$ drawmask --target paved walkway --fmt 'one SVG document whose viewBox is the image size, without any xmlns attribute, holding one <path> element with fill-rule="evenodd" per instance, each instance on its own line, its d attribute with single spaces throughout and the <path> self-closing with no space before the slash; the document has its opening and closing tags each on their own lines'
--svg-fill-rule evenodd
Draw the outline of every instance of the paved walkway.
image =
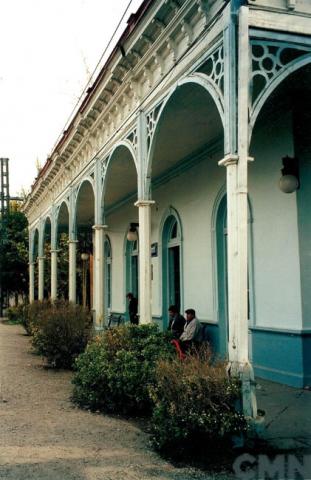
<svg viewBox="0 0 311 480">
<path fill-rule="evenodd" d="M 281 450 L 305 450 L 305 453 L 311 454 L 311 390 L 307 389 L 299 389 L 276 383 L 267 381 L 261 379 L 257 379 L 257 396 L 258 408 L 262 409 L 266 412 L 265 419 L 265 427 L 264 438 L 268 441 L 270 445 Z"/>
<path fill-rule="evenodd" d="M 228 480 L 236 477 L 227 474 L 208 474 L 199 470 L 187 468 L 177 468 L 160 458 L 148 445 L 149 438 L 139 427 L 137 423 L 114 417 L 86 412 L 74 407 L 70 402 L 71 384 L 71 372 L 46 370 L 41 358 L 31 353 L 29 338 L 24 335 L 22 327 L 9 325 L 0 322 L 0 479 L 11 480 L 150 480 L 189 480 L 193 479 L 218 480 Z M 311 452 L 311 391 L 294 389 L 286 386 L 258 379 L 257 397 L 259 408 L 266 411 L 266 438 L 274 448 Z"/>
<path fill-rule="evenodd" d="M 71 389 L 71 373 L 45 369 L 40 358 L 30 353 L 29 338 L 24 335 L 22 327 L 0 323 L 0 479 L 11 480 L 148 480 L 156 479 L 161 480 L 221 479 L 226 480 L 231 476 L 227 474 L 209 475 L 199 470 L 184 468 L 177 468 L 162 459 L 149 448 L 147 435 L 133 422 L 118 418 L 86 412 L 74 407 L 69 400 Z"/>
</svg>

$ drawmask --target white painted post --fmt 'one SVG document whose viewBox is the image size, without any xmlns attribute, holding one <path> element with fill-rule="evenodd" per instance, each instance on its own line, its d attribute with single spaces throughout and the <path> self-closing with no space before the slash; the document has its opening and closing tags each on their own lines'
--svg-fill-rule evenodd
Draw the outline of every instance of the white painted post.
<svg viewBox="0 0 311 480">
<path fill-rule="evenodd" d="M 238 81 L 238 152 L 239 160 L 236 167 L 237 177 L 236 193 L 237 193 L 236 211 L 237 244 L 237 259 L 238 281 L 239 285 L 237 293 L 238 319 L 235 333 L 234 333 L 238 351 L 234 357 L 240 363 L 245 364 L 249 362 L 248 341 L 248 209 L 247 202 L 248 190 L 249 126 L 248 113 L 249 101 L 250 64 L 249 47 L 248 7 L 241 7 L 239 13 L 239 48 Z"/>
<path fill-rule="evenodd" d="M 152 322 L 152 317 L 151 272 L 151 206 L 156 202 L 149 200 L 138 200 L 135 204 L 139 209 L 139 304 L 140 324 L 147 324 Z"/>
<path fill-rule="evenodd" d="M 30 262 L 29 265 L 29 303 L 33 303 L 35 299 L 34 296 L 34 274 L 35 264 L 32 262 Z"/>
<path fill-rule="evenodd" d="M 231 373 L 240 377 L 242 384 L 242 393 L 243 411 L 246 416 L 255 418 L 257 414 L 257 407 L 254 386 L 254 375 L 252 367 L 249 361 L 248 336 L 248 187 L 249 135 L 249 122 L 248 118 L 249 98 L 250 67 L 249 52 L 248 7 L 240 7 L 239 11 L 238 50 L 238 105 L 237 128 L 237 145 L 235 141 L 235 108 L 229 101 L 229 96 L 226 104 L 227 114 L 232 130 L 227 130 L 227 147 L 229 151 L 223 160 L 218 163 L 226 167 L 227 199 L 227 215 L 228 295 L 228 314 L 229 332 L 228 351 Z M 229 58 L 227 58 L 228 67 L 226 73 L 226 96 L 234 86 L 234 73 L 229 67 Z M 226 31 L 228 43 L 230 31 Z M 234 152 L 237 146 L 237 153 Z"/>
<path fill-rule="evenodd" d="M 51 301 L 53 301 L 57 299 L 57 260 L 58 250 L 54 249 L 55 250 L 51 250 Z"/>
<path fill-rule="evenodd" d="M 237 172 L 238 156 L 232 154 L 227 156 L 218 164 L 226 167 L 227 205 L 227 259 L 228 267 L 227 271 L 228 289 L 228 312 L 229 330 L 228 349 L 229 361 L 234 364 L 238 364 L 240 360 L 240 352 L 238 340 L 239 320 L 240 314 L 239 303 L 240 297 L 239 292 L 240 284 L 239 280 L 240 274 L 239 268 L 238 233 L 238 221 L 237 194 Z"/>
<path fill-rule="evenodd" d="M 69 240 L 69 294 L 69 301 L 73 303 L 76 303 L 76 253 L 78 240 Z"/>
<path fill-rule="evenodd" d="M 226 121 L 225 135 L 226 139 L 226 157 L 218 163 L 226 168 L 227 204 L 227 216 L 228 294 L 229 337 L 228 346 L 229 361 L 236 367 L 241 364 L 248 362 L 248 304 L 247 279 L 248 275 L 247 260 L 247 201 L 248 186 L 247 182 L 248 142 L 248 113 L 250 68 L 249 57 L 248 8 L 241 7 L 239 11 L 239 29 L 238 42 L 239 46 L 238 59 L 238 120 L 236 129 L 236 111 L 235 102 L 236 68 L 230 50 L 235 44 L 235 27 L 232 21 L 231 7 L 229 5 L 224 13 L 227 23 L 224 33 L 226 69 L 225 67 Z"/>
<path fill-rule="evenodd" d="M 105 225 L 94 225 L 93 228 L 95 232 L 94 247 L 94 295 L 95 325 L 95 330 L 102 330 L 104 323 L 105 301 L 105 297 L 104 290 L 105 286 L 104 275 L 104 252 L 105 230 L 108 227 Z"/>
<path fill-rule="evenodd" d="M 44 299 L 44 264 L 45 258 L 44 256 L 40 256 L 39 258 L 38 256 L 38 299 L 39 301 L 43 301 Z"/>
</svg>

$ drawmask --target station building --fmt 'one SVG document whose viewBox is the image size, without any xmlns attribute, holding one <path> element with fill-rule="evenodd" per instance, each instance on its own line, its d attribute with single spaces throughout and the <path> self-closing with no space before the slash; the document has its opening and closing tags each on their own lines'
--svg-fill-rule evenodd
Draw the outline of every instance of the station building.
<svg viewBox="0 0 311 480">
<path fill-rule="evenodd" d="M 164 330 L 168 322 L 168 306 L 175 303 L 181 309 L 194 308 L 200 321 L 206 323 L 209 337 L 214 349 L 244 372 L 253 370 L 260 377 L 298 387 L 311 384 L 311 3 L 305 0 L 144 0 L 138 11 L 129 18 L 127 27 L 35 182 L 23 208 L 29 220 L 30 248 L 30 300 L 57 297 L 60 232 L 67 232 L 69 257 L 68 292 L 64 292 L 72 302 L 77 302 L 77 268 L 83 248 L 89 248 L 84 261 L 91 265 L 89 295 L 96 329 L 104 326 L 110 313 L 126 315 L 126 292 L 132 292 L 139 298 L 140 323 L 157 322 Z M 48 294 L 44 288 L 44 274 L 51 268 L 51 284 Z M 51 245 L 50 257 L 44 255 L 47 240 Z"/>
</svg>

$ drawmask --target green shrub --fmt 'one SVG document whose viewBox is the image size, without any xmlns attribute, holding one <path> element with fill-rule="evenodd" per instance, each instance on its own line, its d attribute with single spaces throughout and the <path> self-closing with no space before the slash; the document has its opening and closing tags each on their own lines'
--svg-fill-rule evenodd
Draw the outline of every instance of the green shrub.
<svg viewBox="0 0 311 480">
<path fill-rule="evenodd" d="M 25 316 L 25 311 L 27 307 L 23 304 L 16 305 L 18 306 L 8 308 L 7 313 L 8 320 L 10 324 L 22 323 Z"/>
<path fill-rule="evenodd" d="M 151 400 L 149 394 L 149 386 L 154 384 L 156 363 L 161 358 L 169 358 L 174 353 L 167 334 L 160 333 L 156 325 L 125 325 L 105 331 L 102 335 L 96 337 L 88 346 L 86 351 L 76 360 L 76 371 L 73 381 L 74 386 L 73 395 L 73 401 L 86 408 L 95 409 L 126 414 L 134 413 L 141 414 L 149 412 L 151 407 Z"/>
<path fill-rule="evenodd" d="M 16 307 L 10 307 L 8 310 L 8 318 L 9 322 L 16 323 L 21 323 L 25 330 L 28 335 L 32 335 L 38 321 L 40 315 L 43 310 L 51 308 L 51 303 L 48 299 L 43 301 L 36 301 L 30 304 L 21 304 Z"/>
<path fill-rule="evenodd" d="M 32 335 L 37 329 L 38 323 L 43 311 L 51 309 L 51 304 L 50 300 L 44 300 L 42 301 L 35 301 L 30 304 L 26 305 L 24 310 L 24 314 L 21 320 L 21 322 L 25 330 L 28 335 Z"/>
<path fill-rule="evenodd" d="M 244 417 L 236 411 L 235 407 L 240 394 L 240 386 L 237 380 L 228 378 L 224 362 L 212 362 L 212 354 L 207 346 L 197 354 L 188 355 L 183 362 L 176 359 L 168 361 L 164 360 L 159 361 L 156 370 L 156 382 L 149 390 L 154 403 L 151 427 L 154 446 L 160 450 L 164 450 L 176 456 L 176 451 L 180 455 L 190 451 L 198 452 L 202 446 L 222 444 L 232 435 L 240 433 L 246 429 L 246 423 Z"/>
<path fill-rule="evenodd" d="M 90 337 L 91 327 L 91 320 L 89 312 L 79 306 L 64 302 L 57 302 L 54 304 L 46 305 L 41 305 L 42 309 L 35 309 L 35 314 L 31 318 L 32 343 L 36 351 L 47 359 L 50 366 L 57 368 L 71 368 L 76 358 L 85 348 Z"/>
</svg>

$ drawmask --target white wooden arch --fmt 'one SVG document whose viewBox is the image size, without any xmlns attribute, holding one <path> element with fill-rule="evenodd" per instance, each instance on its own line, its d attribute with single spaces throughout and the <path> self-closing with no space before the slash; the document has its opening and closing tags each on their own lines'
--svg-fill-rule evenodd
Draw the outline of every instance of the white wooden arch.
<svg viewBox="0 0 311 480">
<path fill-rule="evenodd" d="M 309 53 L 291 63 L 283 69 L 281 70 L 279 74 L 275 76 L 271 82 L 268 87 L 255 103 L 254 107 L 251 112 L 249 127 L 249 145 L 251 141 L 252 134 L 257 118 L 266 102 L 279 85 L 290 75 L 301 68 L 311 63 L 311 54 Z"/>
<path fill-rule="evenodd" d="M 204 73 L 196 72 L 185 77 L 177 81 L 173 87 L 172 87 L 161 105 L 151 137 L 150 146 L 147 158 L 147 170 L 146 168 L 147 177 L 150 177 L 152 162 L 156 140 L 156 135 L 162 115 L 171 99 L 179 88 L 187 84 L 193 84 L 202 87 L 212 98 L 215 104 L 221 120 L 223 128 L 225 124 L 223 99 L 223 95 L 219 87 Z"/>
<path fill-rule="evenodd" d="M 107 189 L 107 185 L 108 177 L 107 173 L 113 161 L 114 155 L 119 148 L 124 147 L 128 150 L 132 158 L 135 168 L 137 176 L 137 189 L 138 187 L 138 166 L 136 153 L 131 142 L 127 140 L 123 140 L 115 144 L 108 156 L 103 174 L 102 181 L 102 187 L 100 193 L 100 202 L 102 210 L 104 209 L 104 200 Z"/>
<path fill-rule="evenodd" d="M 76 189 L 74 202 L 73 207 L 73 211 L 71 212 L 69 209 L 69 218 L 72 213 L 72 221 L 73 228 L 76 232 L 77 222 L 77 204 L 79 197 L 80 192 L 82 187 L 85 183 L 89 183 L 91 186 L 93 192 L 94 198 L 94 217 L 95 215 L 96 195 L 96 191 L 94 183 L 95 183 L 93 178 L 89 175 L 85 177 L 79 182 L 79 183 Z"/>
</svg>

